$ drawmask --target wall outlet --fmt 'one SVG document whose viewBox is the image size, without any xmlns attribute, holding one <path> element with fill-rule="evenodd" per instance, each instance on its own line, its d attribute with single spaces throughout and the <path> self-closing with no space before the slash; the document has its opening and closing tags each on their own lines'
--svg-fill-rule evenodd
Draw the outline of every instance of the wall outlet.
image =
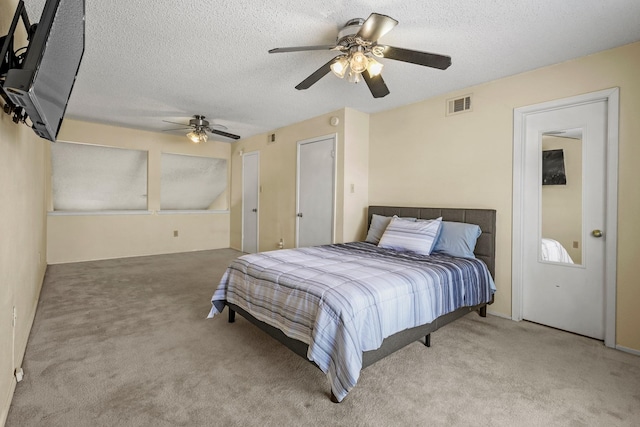
<svg viewBox="0 0 640 427">
<path fill-rule="evenodd" d="M 180 236 L 179 235 L 179 234 L 178 230 L 174 230 L 173 232 L 173 236 L 176 237 Z"/>
<path fill-rule="evenodd" d="M 15 377 L 17 382 L 21 382 L 24 376 L 24 372 L 22 368 L 17 368 L 15 371 Z"/>
</svg>

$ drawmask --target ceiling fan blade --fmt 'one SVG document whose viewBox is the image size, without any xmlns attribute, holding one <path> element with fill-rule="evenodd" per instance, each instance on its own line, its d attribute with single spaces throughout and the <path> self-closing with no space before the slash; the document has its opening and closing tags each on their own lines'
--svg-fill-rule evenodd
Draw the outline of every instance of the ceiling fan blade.
<svg viewBox="0 0 640 427">
<path fill-rule="evenodd" d="M 363 24 L 362 26 L 356 35 L 362 38 L 362 39 L 374 42 L 387 33 L 397 25 L 398 21 L 388 16 L 376 13 L 372 13 Z"/>
<path fill-rule="evenodd" d="M 296 89 L 301 90 L 307 89 L 314 84 L 331 71 L 331 66 L 333 62 L 334 62 L 336 58 L 334 58 L 322 66 L 317 70 L 296 86 L 295 87 Z"/>
<path fill-rule="evenodd" d="M 390 92 L 383 79 L 381 74 L 374 76 L 370 76 L 369 71 L 365 70 L 362 75 L 374 98 L 381 98 L 389 94 Z"/>
<path fill-rule="evenodd" d="M 163 130 L 164 132 L 171 131 L 183 130 L 192 129 L 192 127 L 180 127 L 182 128 L 167 129 Z"/>
<path fill-rule="evenodd" d="M 383 48 L 382 53 L 384 58 L 392 59 L 424 66 L 445 70 L 451 65 L 451 57 L 443 55 L 389 46 L 377 45 Z"/>
<path fill-rule="evenodd" d="M 174 122 L 165 120 L 161 120 L 164 122 L 173 124 L 178 125 L 185 126 L 189 126 L 189 124 Z"/>
<path fill-rule="evenodd" d="M 295 52 L 302 51 L 325 50 L 331 50 L 335 48 L 335 44 L 333 45 L 328 45 L 306 46 L 292 47 L 276 48 L 269 50 L 268 53 L 278 53 Z"/>
<path fill-rule="evenodd" d="M 229 138 L 234 139 L 240 139 L 241 137 L 237 135 L 226 132 L 220 130 L 209 128 L 207 130 L 212 133 L 215 134 Z"/>
</svg>

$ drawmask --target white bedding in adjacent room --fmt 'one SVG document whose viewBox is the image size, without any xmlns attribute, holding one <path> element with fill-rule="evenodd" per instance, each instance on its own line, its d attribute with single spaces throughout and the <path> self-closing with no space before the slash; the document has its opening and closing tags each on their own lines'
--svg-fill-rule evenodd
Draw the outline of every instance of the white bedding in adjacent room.
<svg viewBox="0 0 640 427">
<path fill-rule="evenodd" d="M 557 241 L 553 239 L 545 238 L 541 238 L 541 254 L 542 260 L 546 261 L 568 263 L 572 264 L 574 263 L 572 259 L 564 247 Z"/>
</svg>

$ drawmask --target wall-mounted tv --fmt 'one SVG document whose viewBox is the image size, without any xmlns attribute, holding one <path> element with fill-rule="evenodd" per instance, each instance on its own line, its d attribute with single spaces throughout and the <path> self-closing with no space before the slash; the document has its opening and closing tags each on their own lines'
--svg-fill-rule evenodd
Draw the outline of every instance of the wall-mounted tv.
<svg viewBox="0 0 640 427">
<path fill-rule="evenodd" d="M 566 185 L 566 178 L 564 160 L 564 154 L 562 149 L 555 149 L 553 150 L 546 150 L 542 151 L 542 185 Z"/>
<path fill-rule="evenodd" d="M 9 69 L 2 84 L 2 88 L 14 108 L 22 108 L 30 120 L 34 131 L 41 137 L 52 141 L 56 140 L 76 78 L 83 55 L 85 43 L 85 0 L 47 0 L 40 19 L 30 39 L 26 53 L 18 67 Z M 24 13 L 23 1 L 20 1 L 16 15 Z M 5 40 L 5 44 L 12 42 L 13 34 L 9 34 Z"/>
</svg>

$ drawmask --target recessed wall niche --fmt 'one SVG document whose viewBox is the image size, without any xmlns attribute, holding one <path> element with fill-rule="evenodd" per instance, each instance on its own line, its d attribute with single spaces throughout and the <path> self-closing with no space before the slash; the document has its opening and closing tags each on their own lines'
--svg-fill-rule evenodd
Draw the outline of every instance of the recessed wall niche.
<svg viewBox="0 0 640 427">
<path fill-rule="evenodd" d="M 161 160 L 160 206 L 161 210 L 210 210 L 215 203 L 223 195 L 228 185 L 227 160 L 216 158 L 167 153 L 162 153 Z M 224 209 L 229 209 L 225 202 Z"/>
<path fill-rule="evenodd" d="M 53 211 L 92 211 L 127 210 L 147 210 L 147 167 L 148 151 L 126 149 L 86 144 L 65 142 L 52 142 L 51 147 L 52 193 Z"/>
</svg>

